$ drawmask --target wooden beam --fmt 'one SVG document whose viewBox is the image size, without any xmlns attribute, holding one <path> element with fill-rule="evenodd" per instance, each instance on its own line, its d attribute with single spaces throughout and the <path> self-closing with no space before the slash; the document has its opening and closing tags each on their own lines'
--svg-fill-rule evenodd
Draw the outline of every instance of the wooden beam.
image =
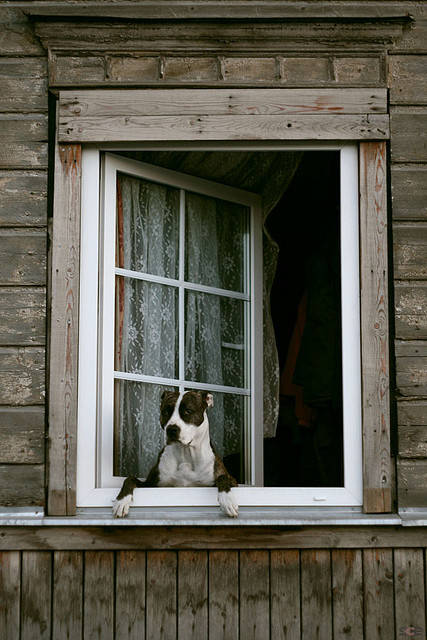
<svg viewBox="0 0 427 640">
<path fill-rule="evenodd" d="M 373 142 L 360 144 L 360 244 L 361 266 L 361 334 L 362 374 L 363 471 L 364 497 L 364 512 L 391 512 L 390 418 L 389 381 L 389 350 L 387 242 L 387 224 L 386 145 L 382 142 Z"/>
<path fill-rule="evenodd" d="M 54 206 L 51 269 L 51 311 L 50 342 L 49 433 L 48 466 L 48 514 L 53 515 L 74 515 L 76 506 L 76 463 L 78 328 L 79 284 L 81 151 L 80 145 L 62 145 L 56 146 Z"/>
</svg>

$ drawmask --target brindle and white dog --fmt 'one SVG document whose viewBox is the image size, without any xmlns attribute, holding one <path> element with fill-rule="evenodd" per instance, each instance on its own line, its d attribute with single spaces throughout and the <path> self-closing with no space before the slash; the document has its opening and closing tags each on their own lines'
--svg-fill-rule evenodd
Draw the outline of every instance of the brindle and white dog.
<svg viewBox="0 0 427 640">
<path fill-rule="evenodd" d="M 133 492 L 136 487 L 168 487 L 213 486 L 218 487 L 218 500 L 221 510 L 230 517 L 238 517 L 238 506 L 231 493 L 231 488 L 237 486 L 237 482 L 227 471 L 223 463 L 216 453 L 210 440 L 207 409 L 213 405 L 212 393 L 197 391 L 188 391 L 182 394 L 166 390 L 161 397 L 160 423 L 166 434 L 166 444 L 160 453 L 156 464 L 150 471 L 146 480 L 140 480 L 135 477 L 127 477 L 113 507 L 113 516 L 118 517 L 125 517 L 133 500 Z"/>
</svg>

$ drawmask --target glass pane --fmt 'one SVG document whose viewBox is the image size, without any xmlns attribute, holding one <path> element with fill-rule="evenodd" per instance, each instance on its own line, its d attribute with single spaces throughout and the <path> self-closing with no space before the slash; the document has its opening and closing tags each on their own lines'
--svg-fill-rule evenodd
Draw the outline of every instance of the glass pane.
<svg viewBox="0 0 427 640">
<path fill-rule="evenodd" d="M 131 177 L 124 174 L 118 174 L 117 183 L 116 261 L 116 266 L 123 268 L 165 277 L 178 278 L 179 246 L 179 217 L 180 197 L 179 190 L 139 178 Z"/>
<path fill-rule="evenodd" d="M 177 288 L 126 277 L 116 276 L 115 331 L 115 370 L 155 376 L 176 378 L 178 370 L 178 292 Z"/>
<path fill-rule="evenodd" d="M 191 291 L 186 291 L 185 312 L 185 379 L 204 383 L 240 387 L 246 387 L 245 374 L 245 365 L 247 350 L 245 339 L 245 324 L 244 319 L 246 302 L 230 298 L 209 294 Z"/>
<path fill-rule="evenodd" d="M 140 478 L 146 478 L 151 468 L 157 460 L 158 455 L 164 444 L 164 432 L 160 424 L 160 404 L 163 391 L 174 389 L 171 387 L 116 379 L 114 389 L 114 474 L 120 476 L 135 475 Z"/>
<path fill-rule="evenodd" d="M 247 250 L 249 223 L 249 211 L 248 207 L 201 195 L 186 192 L 186 254 L 185 275 L 186 281 L 241 292 L 245 290 L 245 254 Z"/>
</svg>

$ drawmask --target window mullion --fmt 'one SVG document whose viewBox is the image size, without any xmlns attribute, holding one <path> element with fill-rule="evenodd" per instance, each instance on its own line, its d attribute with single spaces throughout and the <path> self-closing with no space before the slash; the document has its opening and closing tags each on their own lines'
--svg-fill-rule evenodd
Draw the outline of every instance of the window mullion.
<svg viewBox="0 0 427 640">
<path fill-rule="evenodd" d="M 185 298 L 185 290 L 183 285 L 185 277 L 185 189 L 180 189 L 179 244 L 179 331 L 179 375 L 180 385 L 179 390 L 181 394 L 184 390 L 183 382 L 185 378 Z"/>
</svg>

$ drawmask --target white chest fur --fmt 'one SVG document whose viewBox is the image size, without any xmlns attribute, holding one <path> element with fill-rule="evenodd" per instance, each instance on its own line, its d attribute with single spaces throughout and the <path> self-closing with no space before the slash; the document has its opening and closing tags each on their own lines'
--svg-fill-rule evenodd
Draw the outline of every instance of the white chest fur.
<svg viewBox="0 0 427 640">
<path fill-rule="evenodd" d="M 158 468 L 159 472 L 159 481 L 158 486 L 163 487 L 168 487 L 209 486 L 214 486 L 214 469 L 215 457 L 210 446 L 199 449 L 191 446 L 185 446 L 178 443 L 174 443 L 166 446 L 160 459 Z"/>
</svg>

